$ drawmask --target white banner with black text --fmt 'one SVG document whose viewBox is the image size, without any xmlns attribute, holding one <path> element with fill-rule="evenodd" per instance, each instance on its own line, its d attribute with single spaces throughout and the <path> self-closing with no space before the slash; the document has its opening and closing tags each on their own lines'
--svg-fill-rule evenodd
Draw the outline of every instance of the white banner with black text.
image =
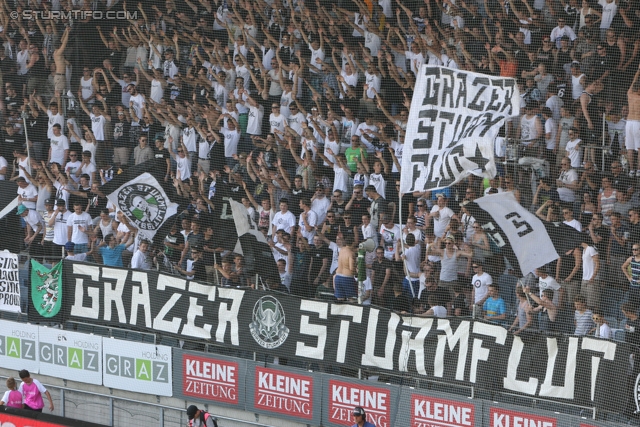
<svg viewBox="0 0 640 427">
<path fill-rule="evenodd" d="M 402 159 L 401 192 L 436 190 L 453 185 L 471 174 L 482 177 L 493 177 L 496 172 L 494 157 L 494 141 L 505 119 L 519 114 L 519 91 L 515 80 L 511 78 L 496 77 L 442 67 L 423 65 L 418 76 L 412 99 Z"/>
</svg>

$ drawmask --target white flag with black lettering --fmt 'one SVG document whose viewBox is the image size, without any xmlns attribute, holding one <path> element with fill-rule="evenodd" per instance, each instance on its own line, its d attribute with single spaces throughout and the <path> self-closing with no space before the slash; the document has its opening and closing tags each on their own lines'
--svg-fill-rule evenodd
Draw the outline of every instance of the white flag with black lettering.
<svg viewBox="0 0 640 427">
<path fill-rule="evenodd" d="M 471 174 L 482 177 L 494 177 L 496 170 L 493 153 L 495 139 L 505 119 L 519 114 L 519 91 L 515 80 L 511 78 L 494 77 L 482 74 L 431 66 L 423 65 L 419 73 L 412 99 L 402 159 L 401 193 L 440 189 L 453 185 Z"/>
<path fill-rule="evenodd" d="M 501 250 L 501 254 L 507 257 L 515 268 L 519 268 L 524 275 L 559 258 L 556 246 L 549 234 L 545 223 L 518 203 L 512 192 L 504 192 L 480 198 L 465 206 L 487 234 Z M 567 232 L 564 236 L 568 239 L 572 238 L 571 233 Z"/>
</svg>

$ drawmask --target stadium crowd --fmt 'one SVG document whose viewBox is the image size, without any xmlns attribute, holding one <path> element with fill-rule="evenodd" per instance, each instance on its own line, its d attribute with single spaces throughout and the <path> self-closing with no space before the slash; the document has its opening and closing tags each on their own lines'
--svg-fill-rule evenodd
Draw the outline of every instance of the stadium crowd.
<svg viewBox="0 0 640 427">
<path fill-rule="evenodd" d="M 638 322 L 636 314 L 640 300 L 640 192 L 635 191 L 640 173 L 640 82 L 640 4 L 625 0 L 483 0 L 404 1 L 316 0 L 182 0 L 138 3 L 109 0 L 2 1 L 0 63 L 2 99 L 0 178 L 17 181 L 26 246 L 33 255 L 52 259 L 64 249 L 67 258 L 142 269 L 162 268 L 201 281 L 216 281 L 223 286 L 256 286 L 238 256 L 221 241 L 213 219 L 225 215 L 224 196 L 243 203 L 268 239 L 282 281 L 270 289 L 313 298 L 359 299 L 398 311 L 430 316 L 479 316 L 505 324 L 518 334 L 531 329 L 608 336 L 625 317 L 627 330 Z M 498 159 L 498 175 L 489 181 L 474 176 L 441 191 L 398 194 L 405 133 L 416 75 L 424 63 L 518 79 L 523 114 L 507 122 L 499 139 L 517 143 L 517 155 L 545 159 L 547 168 L 532 191 L 525 184 L 529 177 L 503 157 Z M 584 233 L 583 243 L 549 265 L 518 279 L 493 241 L 464 207 L 480 196 L 508 191 L 543 219 L 562 221 Z M 187 206 L 166 236 L 155 235 L 154 243 L 134 238 L 137 230 L 108 200 L 101 187 L 124 170 L 144 163 L 160 170 L 171 198 Z M 354 278 L 356 244 L 373 238 L 376 250 L 366 255 L 368 278 L 360 289 Z M 128 11 L 129 21 L 94 20 L 88 12 Z M 24 12 L 35 8 L 52 19 L 26 19 Z M 53 13 L 80 9 L 84 14 L 73 16 Z"/>
</svg>

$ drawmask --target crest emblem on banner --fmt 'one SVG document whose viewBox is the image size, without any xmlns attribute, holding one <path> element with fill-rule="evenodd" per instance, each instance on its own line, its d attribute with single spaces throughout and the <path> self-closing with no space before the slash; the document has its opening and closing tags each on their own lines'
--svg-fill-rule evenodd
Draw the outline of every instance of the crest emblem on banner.
<svg viewBox="0 0 640 427">
<path fill-rule="evenodd" d="M 285 313 L 283 308 L 279 301 L 273 296 L 262 296 L 256 303 L 253 310 L 252 322 L 250 325 L 251 334 L 256 342 L 262 347 L 266 349 L 275 349 L 285 342 L 289 334 L 289 330 L 285 325 Z"/>
<path fill-rule="evenodd" d="M 62 261 L 58 262 L 53 268 L 49 269 L 34 260 L 31 260 L 31 293 L 33 305 L 37 312 L 44 317 L 53 317 L 58 314 L 62 305 Z"/>
<path fill-rule="evenodd" d="M 153 230 L 158 229 L 163 222 L 167 211 L 167 202 L 160 191 L 149 186 L 137 184 L 123 187 L 118 195 L 118 207 L 143 230 Z"/>
</svg>

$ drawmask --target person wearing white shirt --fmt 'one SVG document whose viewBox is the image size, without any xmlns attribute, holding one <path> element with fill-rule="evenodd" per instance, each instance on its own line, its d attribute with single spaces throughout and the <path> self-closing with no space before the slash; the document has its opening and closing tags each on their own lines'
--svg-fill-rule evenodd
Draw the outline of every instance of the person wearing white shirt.
<svg viewBox="0 0 640 427">
<path fill-rule="evenodd" d="M 6 180 L 6 176 L 8 164 L 7 160 L 2 156 L 0 156 L 0 180 Z"/>
<path fill-rule="evenodd" d="M 312 203 L 307 197 L 300 198 L 299 207 L 302 211 L 299 218 L 298 223 L 301 235 L 306 238 L 308 242 L 313 242 L 313 238 L 316 234 L 318 221 L 318 215 L 311 208 Z"/>
<path fill-rule="evenodd" d="M 298 105 L 295 102 L 289 105 L 290 114 L 287 120 L 288 125 L 297 133 L 302 136 L 303 132 L 303 123 L 307 124 L 307 121 L 304 114 L 299 111 Z"/>
<path fill-rule="evenodd" d="M 287 233 L 291 233 L 292 229 L 296 224 L 296 219 L 292 212 L 288 208 L 288 201 L 285 197 L 279 201 L 280 207 L 280 211 L 275 214 L 272 223 L 272 236 L 279 230 L 283 230 Z"/>
<path fill-rule="evenodd" d="M 69 160 L 65 166 L 65 173 L 77 184 L 80 180 L 80 176 L 75 173 L 82 167 L 82 163 L 78 154 L 76 150 L 69 150 Z"/>
<path fill-rule="evenodd" d="M 57 123 L 53 125 L 53 134 L 50 140 L 50 145 L 48 159 L 49 164 L 54 162 L 60 164 L 63 168 L 65 167 L 69 150 L 69 142 L 67 137 L 61 133 L 61 125 Z"/>
<path fill-rule="evenodd" d="M 220 134 L 224 138 L 218 138 L 224 140 L 224 153 L 227 165 L 232 168 L 235 166 L 236 162 L 233 156 L 238 154 L 237 149 L 241 134 L 239 128 L 238 122 L 233 117 L 228 114 L 223 114 L 218 119 L 215 125 L 218 125 L 219 121 L 224 117 L 228 118 L 227 125 L 220 128 Z"/>
<path fill-rule="evenodd" d="M 601 18 L 600 25 L 600 39 L 605 40 L 606 30 L 610 28 L 612 22 L 617 12 L 618 6 L 614 0 L 599 0 L 598 3 L 602 8 Z"/>
<path fill-rule="evenodd" d="M 131 268 L 134 269 L 150 270 L 153 265 L 150 258 L 148 254 L 149 244 L 149 240 L 142 240 L 139 244 L 138 248 L 133 255 L 131 259 Z"/>
<path fill-rule="evenodd" d="M 444 237 L 445 231 L 451 219 L 454 215 L 453 211 L 447 207 L 447 199 L 443 194 L 439 193 L 437 196 L 437 203 L 431 210 L 429 215 L 433 220 L 433 225 L 434 235 L 441 238 Z"/>
<path fill-rule="evenodd" d="M 67 241 L 73 242 L 75 245 L 74 253 L 83 253 L 87 251 L 89 239 L 87 234 L 92 228 L 92 220 L 90 215 L 83 211 L 83 203 L 79 201 L 74 204 L 74 212 L 67 218 Z"/>
<path fill-rule="evenodd" d="M 103 106 L 105 107 L 104 113 L 97 105 L 93 105 L 91 113 L 87 108 L 82 100 L 80 100 L 80 104 L 85 113 L 90 117 L 91 121 L 91 129 L 96 141 L 105 141 L 105 125 L 107 121 L 111 122 L 111 118 L 106 111 L 106 103 L 102 97 Z"/>
<path fill-rule="evenodd" d="M 580 222 L 573 217 L 573 211 L 570 207 L 566 207 L 562 209 L 563 217 L 563 223 L 575 229 L 579 232 L 583 231 L 582 230 L 582 226 Z"/>
<path fill-rule="evenodd" d="M 326 218 L 327 210 L 329 209 L 331 202 L 326 196 L 324 190 L 324 185 L 319 182 L 316 186 L 316 191 L 311 201 L 311 209 L 316 213 L 317 217 L 317 224 L 323 224 Z"/>
<path fill-rule="evenodd" d="M 18 202 L 23 205 L 27 208 L 32 210 L 36 210 L 36 204 L 38 196 L 38 192 L 37 188 L 33 185 L 27 182 L 25 178 L 19 177 L 15 180 L 18 187 L 16 192 L 18 196 Z"/>
<path fill-rule="evenodd" d="M 557 21 L 558 25 L 551 31 L 550 36 L 550 41 L 556 44 L 556 46 L 559 50 L 561 47 L 561 38 L 566 35 L 573 41 L 577 38 L 575 33 L 572 28 L 566 25 L 564 17 L 559 17 Z"/>
<path fill-rule="evenodd" d="M 246 104 L 249 107 L 247 123 L 247 128 L 246 133 L 251 136 L 261 136 L 262 132 L 262 125 L 264 114 L 264 107 L 254 100 L 251 96 L 247 95 Z"/>
<path fill-rule="evenodd" d="M 373 133 L 378 131 L 378 127 L 373 124 L 373 119 L 372 115 L 367 115 L 365 118 L 365 122 L 358 125 L 355 132 L 355 135 L 360 137 L 361 142 L 367 149 L 367 153 L 372 153 L 375 151 L 375 147 L 373 146 L 372 142 L 374 138 Z"/>
<path fill-rule="evenodd" d="M 170 78 L 172 79 L 179 73 L 179 69 L 175 59 L 174 58 L 174 52 L 173 48 L 167 48 L 164 52 L 165 61 L 163 63 L 163 76 L 168 79 Z"/>
<path fill-rule="evenodd" d="M 281 142 L 283 140 L 285 128 L 288 124 L 287 120 L 284 115 L 280 114 L 280 105 L 276 103 L 272 103 L 272 112 L 269 117 L 270 129 L 270 133 L 274 133 Z"/>
</svg>

